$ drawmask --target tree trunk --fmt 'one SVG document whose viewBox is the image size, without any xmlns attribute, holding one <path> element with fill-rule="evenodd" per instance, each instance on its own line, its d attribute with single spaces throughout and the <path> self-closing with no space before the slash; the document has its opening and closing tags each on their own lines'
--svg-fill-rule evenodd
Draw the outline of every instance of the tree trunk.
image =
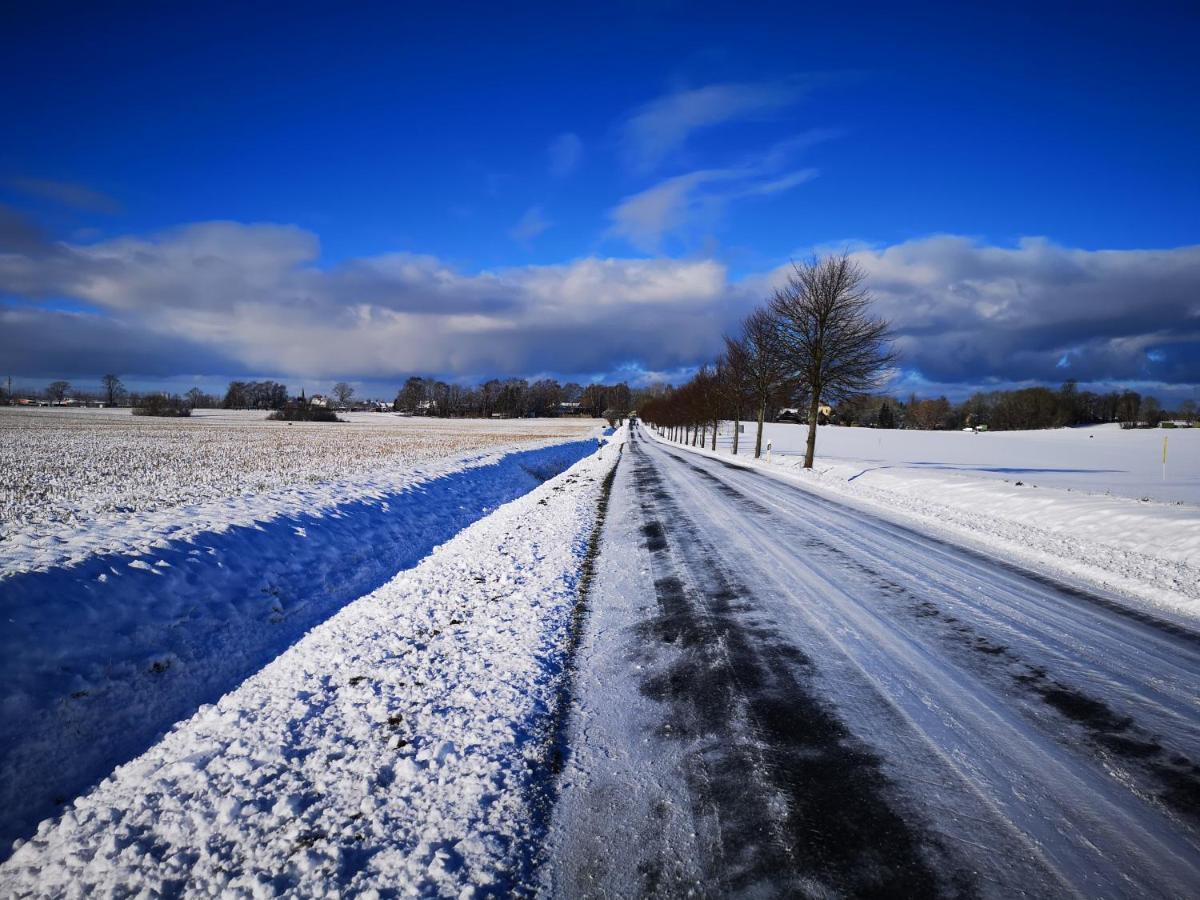
<svg viewBox="0 0 1200 900">
<path fill-rule="evenodd" d="M 740 416 L 740 408 L 735 410 L 735 417 L 734 424 L 732 454 L 737 456 L 739 444 L 739 434 L 741 425 Z"/>
<path fill-rule="evenodd" d="M 717 448 L 716 447 L 717 436 L 718 426 L 718 422 L 714 420 L 713 424 L 711 442 L 711 451 L 715 453 Z"/>
<path fill-rule="evenodd" d="M 707 441 L 708 427 L 707 423 L 704 423 L 701 433 L 701 437 L 699 445 L 702 449 L 704 447 Z"/>
<path fill-rule="evenodd" d="M 757 431 L 754 457 L 757 458 L 761 457 L 762 449 L 762 441 L 766 402 L 762 400 L 759 405 L 757 420 Z"/>
<path fill-rule="evenodd" d="M 809 430 L 807 440 L 804 468 L 812 469 L 814 460 L 817 431 L 817 422 L 819 406 L 819 398 L 814 391 L 814 396 L 810 403 L 809 416 Z"/>
</svg>

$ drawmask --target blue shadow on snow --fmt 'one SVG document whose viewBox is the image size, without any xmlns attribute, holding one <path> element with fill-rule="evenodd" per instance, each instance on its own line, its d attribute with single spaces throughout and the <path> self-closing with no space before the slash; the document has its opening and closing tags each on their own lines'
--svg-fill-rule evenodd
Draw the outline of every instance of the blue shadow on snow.
<svg viewBox="0 0 1200 900">
<path fill-rule="evenodd" d="M 0 861 L 9 856 L 11 840 L 29 837 L 39 822 L 155 742 L 172 725 L 231 690 L 348 603 L 377 588 L 472 523 L 566 469 L 596 449 L 597 441 L 587 440 L 509 454 L 497 462 L 436 477 L 386 495 L 344 504 L 331 510 L 284 517 L 167 543 L 149 555 L 96 556 L 78 565 L 19 575 L 0 581 L 0 682 L 5 686 L 0 713 Z"/>
</svg>

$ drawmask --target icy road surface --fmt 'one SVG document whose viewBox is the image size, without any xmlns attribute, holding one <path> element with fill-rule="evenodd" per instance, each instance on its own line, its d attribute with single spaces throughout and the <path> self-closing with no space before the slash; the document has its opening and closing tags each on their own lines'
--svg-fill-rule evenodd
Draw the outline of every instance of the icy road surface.
<svg viewBox="0 0 1200 900">
<path fill-rule="evenodd" d="M 793 895 L 1195 897 L 1200 880 L 1200 636 L 1114 603 L 845 507 L 759 473 L 663 444 L 638 428 L 618 469 L 586 632 L 579 651 L 566 762 L 550 835 L 543 889 L 555 896 Z"/>
</svg>

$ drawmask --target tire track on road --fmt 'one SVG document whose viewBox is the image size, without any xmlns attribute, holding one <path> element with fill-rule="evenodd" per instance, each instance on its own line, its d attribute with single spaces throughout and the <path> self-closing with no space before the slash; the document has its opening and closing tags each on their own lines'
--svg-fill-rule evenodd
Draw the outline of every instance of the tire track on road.
<svg viewBox="0 0 1200 900">
<path fill-rule="evenodd" d="M 974 896 L 975 886 L 969 872 L 956 866 L 934 835 L 922 831 L 902 810 L 876 756 L 852 734 L 811 686 L 814 662 L 772 623 L 751 589 L 726 572 L 692 520 L 671 497 L 655 467 L 633 440 L 629 459 L 641 501 L 645 547 L 651 554 L 658 613 L 642 625 L 650 665 L 641 685 L 644 693 L 668 707 L 658 739 L 687 742 L 687 777 L 699 818 L 713 824 L 709 868 L 718 894 L 768 891 L 819 896 L 824 891 L 845 895 Z"/>
</svg>

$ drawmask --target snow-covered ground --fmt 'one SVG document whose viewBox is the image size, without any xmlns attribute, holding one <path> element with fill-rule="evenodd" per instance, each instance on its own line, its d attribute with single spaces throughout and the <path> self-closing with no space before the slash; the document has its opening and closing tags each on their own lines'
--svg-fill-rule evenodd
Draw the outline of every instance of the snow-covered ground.
<svg viewBox="0 0 1200 900">
<path fill-rule="evenodd" d="M 49 820 L 0 867 L 0 894 L 106 895 L 130 887 L 148 894 L 343 895 L 415 894 L 470 897 L 476 888 L 501 894 L 526 877 L 551 740 L 556 692 L 567 650 L 581 558 L 594 525 L 603 481 L 618 459 L 619 447 L 612 444 L 463 531 L 414 568 L 347 606 L 213 706 L 206 706 L 53 820 Z"/>
<path fill-rule="evenodd" d="M 822 464 L 849 466 L 867 474 L 886 471 L 889 475 L 915 479 L 925 475 L 937 483 L 956 478 L 1012 484 L 1021 479 L 1026 485 L 1129 498 L 1200 506 L 1200 429 L 1123 429 L 1116 424 L 1077 428 L 982 433 L 868 429 L 831 426 L 820 427 L 817 449 Z M 802 456 L 808 427 L 794 424 L 766 424 L 763 438 L 772 442 L 774 455 Z M 1168 465 L 1163 478 L 1162 455 L 1164 437 L 1168 442 Z M 743 433 L 753 450 L 753 425 Z"/>
<path fill-rule="evenodd" d="M 768 470 L 803 480 L 805 484 L 918 523 L 1007 558 L 1074 577 L 1120 593 L 1136 601 L 1189 616 L 1200 616 L 1200 429 L 1122 430 L 1116 426 L 1005 433 L 924 432 L 822 426 L 818 432 L 816 467 L 809 473 L 802 470 L 806 425 L 767 424 L 763 440 L 772 443 Z M 752 465 L 753 424 L 747 424 L 740 440 L 739 459 Z M 718 439 L 718 454 L 725 457 L 731 452 L 732 430 L 727 422 Z M 1161 462 L 1164 436 L 1168 441 L 1168 464 L 1164 481 Z"/>
<path fill-rule="evenodd" d="M 188 419 L 133 417 L 128 409 L 0 408 L 0 575 L 76 562 L 98 552 L 147 551 L 158 539 L 172 539 L 304 510 L 325 508 L 384 493 L 414 476 L 456 469 L 463 454 L 586 437 L 599 423 L 589 419 L 444 420 L 371 413 L 344 413 L 347 422 L 318 424 L 269 422 L 263 412 L 198 410 Z"/>
<path fill-rule="evenodd" d="M 343 606 L 379 586 L 470 524 L 564 470 L 597 447 L 579 424 L 533 423 L 436 423 L 366 415 L 360 425 L 288 432 L 295 454 L 289 478 L 311 465 L 338 474 L 337 454 L 378 454 L 378 471 L 187 505 L 180 487 L 194 468 L 185 453 L 163 456 L 163 444 L 186 434 L 208 448 L 196 454 L 202 466 L 229 465 L 241 456 L 238 434 L 262 451 L 261 417 L 234 416 L 211 433 L 173 424 L 145 431 L 108 411 L 95 421 L 76 411 L 66 420 L 116 423 L 98 436 L 76 424 L 61 435 L 53 425 L 31 460 L 44 467 L 60 453 L 65 467 L 107 440 L 127 449 L 135 447 L 159 463 L 163 505 L 154 512 L 110 512 L 70 524 L 30 520 L 0 545 L 0 820 L 0 841 L 9 842 L 153 742 L 166 728 L 231 689 Z M 130 485 L 94 483 L 96 504 L 107 503 Z M 210 475 L 211 485 L 236 483 L 237 474 Z M 84 449 L 76 454 L 60 442 L 73 435 Z M 425 462 L 405 465 L 404 453 L 424 455 Z M 576 440 L 544 436 L 556 427 Z M 399 450 L 386 450 L 400 434 Z"/>
</svg>

